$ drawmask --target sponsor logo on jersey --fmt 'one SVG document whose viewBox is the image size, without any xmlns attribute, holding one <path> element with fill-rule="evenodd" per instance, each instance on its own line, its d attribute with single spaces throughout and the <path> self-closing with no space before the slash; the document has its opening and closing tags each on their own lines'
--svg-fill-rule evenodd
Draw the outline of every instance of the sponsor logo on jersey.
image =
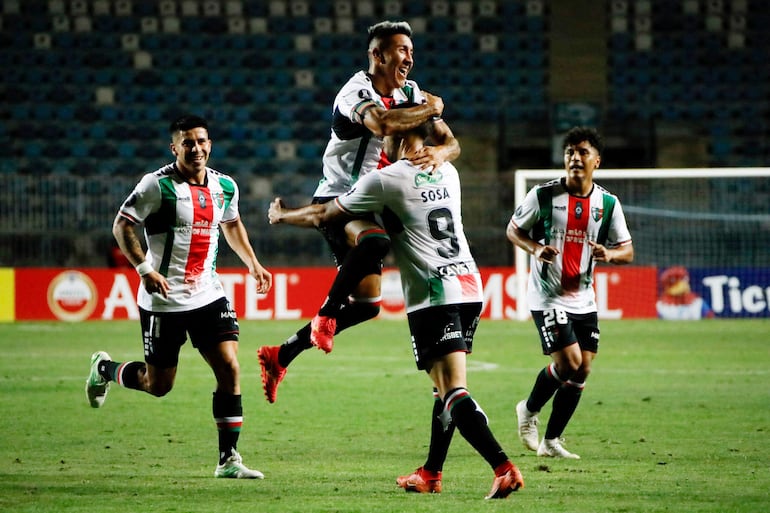
<svg viewBox="0 0 770 513">
<path fill-rule="evenodd" d="M 415 176 L 415 186 L 419 187 L 423 185 L 440 183 L 443 178 L 442 172 L 438 171 L 433 172 L 435 173 L 417 173 Z"/>
<path fill-rule="evenodd" d="M 198 193 L 198 202 L 200 206 L 201 209 L 205 209 L 207 206 L 206 197 L 204 192 L 199 190 Z"/>
<path fill-rule="evenodd" d="M 437 271 L 440 276 L 454 276 L 470 274 L 478 272 L 478 269 L 475 261 L 469 261 L 465 262 L 458 262 L 438 267 Z"/>
</svg>

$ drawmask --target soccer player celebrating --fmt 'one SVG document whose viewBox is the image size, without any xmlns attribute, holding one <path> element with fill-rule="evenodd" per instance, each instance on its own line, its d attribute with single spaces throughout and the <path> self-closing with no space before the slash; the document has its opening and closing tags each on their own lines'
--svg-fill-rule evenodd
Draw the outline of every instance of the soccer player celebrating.
<svg viewBox="0 0 770 513">
<path fill-rule="evenodd" d="M 272 286 L 272 276 L 258 261 L 239 215 L 239 189 L 233 179 L 207 166 L 212 145 L 206 120 L 197 116 L 187 115 L 177 119 L 170 125 L 171 149 L 176 161 L 144 176 L 120 208 L 113 225 L 113 233 L 121 249 L 141 277 L 138 299 L 145 361 L 116 362 L 104 351 L 95 352 L 91 359 L 91 369 L 86 384 L 86 394 L 92 407 L 98 408 L 103 405 L 111 382 L 160 397 L 170 392 L 174 384 L 180 350 L 188 334 L 193 345 L 212 369 L 216 382 L 212 405 L 219 441 L 219 462 L 213 474 L 218 478 L 263 478 L 263 473 L 246 467 L 236 449 L 243 419 L 240 384 L 240 370 L 237 356 L 239 325 L 216 272 L 216 261 L 220 228 L 229 245 L 246 265 L 259 293 L 266 293 Z M 138 224 L 143 224 L 148 251 L 145 256 L 137 231 Z"/>
<path fill-rule="evenodd" d="M 314 194 L 313 203 L 325 203 L 346 192 L 363 176 L 390 163 L 383 151 L 383 137 L 396 131 L 413 128 L 434 117 L 433 144 L 412 155 L 412 162 L 424 168 L 437 167 L 460 154 L 459 146 L 450 129 L 440 118 L 443 111 L 443 103 L 440 98 L 420 90 L 417 84 L 407 77 L 414 64 L 411 26 L 407 23 L 385 21 L 370 27 L 368 33 L 368 70 L 355 73 L 339 91 L 334 101 L 331 135 L 323 156 L 323 176 Z M 262 346 L 258 352 L 266 398 L 272 403 L 276 400 L 278 386 L 286 374 L 288 365 L 303 351 L 315 346 L 327 353 L 332 350 L 334 334 L 378 315 L 381 298 L 381 261 L 390 249 L 388 236 L 369 213 L 318 227 L 330 248 L 338 267 L 338 273 L 318 314 L 280 346 Z M 392 106 L 412 101 L 412 108 L 391 110 Z"/>
<path fill-rule="evenodd" d="M 594 171 L 599 167 L 603 146 L 600 136 L 592 129 L 575 127 L 566 134 L 563 145 L 566 176 L 537 186 L 530 190 L 511 218 L 506 231 L 508 239 L 531 255 L 531 269 L 528 286 L 527 302 L 540 337 L 543 353 L 553 361 L 538 374 L 528 399 L 520 401 L 516 407 L 519 437 L 526 448 L 537 452 L 538 456 L 579 459 L 578 455 L 564 449 L 561 437 L 579 402 L 599 346 L 599 330 L 593 280 L 594 262 L 625 264 L 632 262 L 634 253 L 630 233 L 618 198 L 593 181 Z M 543 440 L 539 441 L 537 413 L 553 397 L 552 409 Z"/>
<path fill-rule="evenodd" d="M 429 122 L 401 133 L 403 139 L 394 143 L 393 151 L 404 159 L 361 178 L 352 190 L 330 202 L 293 209 L 285 208 L 279 197 L 271 204 L 268 215 L 271 224 L 282 223 L 311 227 L 367 212 L 379 213 L 392 240 L 395 259 L 399 268 L 417 369 L 427 371 L 433 383 L 434 403 L 432 413 L 430 450 L 425 463 L 410 475 L 399 477 L 396 484 L 408 491 L 437 494 L 442 491 L 441 472 L 455 427 L 489 464 L 495 475 L 488 499 L 504 498 L 524 485 L 521 473 L 508 458 L 489 428 L 487 417 L 467 388 L 466 357 L 471 352 L 473 339 L 482 308 L 482 291 L 481 278 L 464 233 L 461 216 L 461 189 L 457 169 L 447 161 L 428 174 L 409 160 L 420 151 L 433 123 Z"/>
</svg>

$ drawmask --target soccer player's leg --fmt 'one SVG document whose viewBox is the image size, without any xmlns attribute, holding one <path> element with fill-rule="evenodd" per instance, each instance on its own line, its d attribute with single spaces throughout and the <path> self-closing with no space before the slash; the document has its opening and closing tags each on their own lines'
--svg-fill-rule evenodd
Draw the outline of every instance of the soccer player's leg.
<svg viewBox="0 0 770 513">
<path fill-rule="evenodd" d="M 442 396 L 443 409 L 440 418 L 446 429 L 451 423 L 490 465 L 495 474 L 492 489 L 486 498 L 504 498 L 524 485 L 520 472 L 506 455 L 489 428 L 486 415 L 467 389 L 466 378 L 466 358 L 472 347 L 473 337 L 482 305 L 474 303 L 466 305 L 451 305 L 425 309 L 409 315 L 408 319 L 413 337 L 414 351 L 417 364 L 428 372 L 436 388 Z"/>
<path fill-rule="evenodd" d="M 214 472 L 215 477 L 260 479 L 264 477 L 262 473 L 244 466 L 240 454 L 236 451 L 243 421 L 243 412 L 240 383 L 240 367 L 237 356 L 239 330 L 236 317 L 227 300 L 223 298 L 206 307 L 187 314 L 188 329 L 192 345 L 197 348 L 212 370 L 216 379 L 216 388 L 212 398 L 212 412 L 218 435 L 219 460 Z"/>
<path fill-rule="evenodd" d="M 552 362 L 540 371 L 536 377 L 535 382 L 527 399 L 520 401 L 516 406 L 518 434 L 523 445 L 530 450 L 537 451 L 540 446 L 538 427 L 538 414 L 544 405 L 553 397 L 556 392 L 575 370 L 578 363 L 571 363 L 569 354 L 565 354 L 564 348 L 573 344 L 577 347 L 574 333 L 565 312 L 551 310 L 549 311 L 531 311 L 532 317 L 540 337 L 543 354 L 551 356 Z"/>
<path fill-rule="evenodd" d="M 180 329 L 172 319 L 161 323 L 162 328 L 159 332 L 153 328 L 158 321 L 159 315 L 140 309 L 140 322 L 142 331 L 145 361 L 114 361 L 105 351 L 98 351 L 92 355 L 90 372 L 86 382 L 86 395 L 92 407 L 98 408 L 103 406 L 111 381 L 123 387 L 146 392 L 156 396 L 162 396 L 168 393 L 173 387 L 180 348 L 186 337 L 184 329 Z"/>
<path fill-rule="evenodd" d="M 429 450 L 425 463 L 411 474 L 398 477 L 396 481 L 398 486 L 408 492 L 427 493 L 441 493 L 442 487 L 441 477 L 443 467 L 453 435 L 455 428 L 454 424 L 442 422 L 442 414 L 444 410 L 444 405 L 437 388 L 433 387 L 433 407 L 431 417 L 431 429 Z"/>
<path fill-rule="evenodd" d="M 538 449 L 538 456 L 546 456 L 579 459 L 578 455 L 571 452 L 563 447 L 562 435 L 576 410 L 582 396 L 586 381 L 591 371 L 592 363 L 598 351 L 599 333 L 597 315 L 594 313 L 581 315 L 570 315 L 572 329 L 578 342 L 562 349 L 561 358 L 569 361 L 562 363 L 564 367 L 574 367 L 578 361 L 576 369 L 557 391 L 553 399 L 552 413 L 549 419 L 543 441 Z"/>
<path fill-rule="evenodd" d="M 361 219 L 352 220 L 344 225 L 344 232 L 347 242 L 352 246 L 340 261 L 337 274 L 331 286 L 326 300 L 311 323 L 311 335 L 310 340 L 312 344 L 328 353 L 332 350 L 334 334 L 338 331 L 336 326 L 342 309 L 350 303 L 348 299 L 354 292 L 356 297 L 369 298 L 379 297 L 382 260 L 390 249 L 390 240 L 384 229 L 370 219 Z M 348 313 L 347 327 L 353 324 Z M 371 317 L 366 317 L 353 323 L 361 322 Z"/>
</svg>

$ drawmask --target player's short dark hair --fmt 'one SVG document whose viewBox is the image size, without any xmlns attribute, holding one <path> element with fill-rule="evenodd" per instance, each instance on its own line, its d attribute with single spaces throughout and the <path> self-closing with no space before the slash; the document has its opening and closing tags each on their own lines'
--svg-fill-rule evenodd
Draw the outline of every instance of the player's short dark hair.
<svg viewBox="0 0 770 513">
<path fill-rule="evenodd" d="M 403 135 L 407 133 L 415 133 L 419 135 L 422 139 L 428 139 L 431 135 L 433 131 L 433 121 L 434 120 L 430 119 L 418 126 L 411 129 L 405 131 L 397 135 Z M 399 104 L 398 104 L 391 107 L 391 110 L 396 109 L 402 109 L 415 107 L 420 105 L 412 102 L 404 102 Z"/>
<path fill-rule="evenodd" d="M 189 114 L 185 114 L 175 119 L 169 126 L 169 133 L 172 135 L 179 131 L 186 131 L 195 128 L 203 128 L 208 130 L 208 124 L 207 120 L 200 116 Z"/>
<path fill-rule="evenodd" d="M 371 46 L 372 41 L 376 39 L 379 40 L 390 37 L 397 34 L 402 34 L 412 38 L 412 29 L 408 22 L 404 21 L 392 22 L 394 21 L 384 21 L 368 27 L 367 48 Z"/>
<path fill-rule="evenodd" d="M 604 148 L 604 143 L 602 138 L 595 128 L 577 126 L 569 130 L 565 136 L 563 142 L 563 149 L 565 149 L 569 146 L 573 146 L 585 141 L 589 142 L 597 151 L 601 155 Z"/>
</svg>

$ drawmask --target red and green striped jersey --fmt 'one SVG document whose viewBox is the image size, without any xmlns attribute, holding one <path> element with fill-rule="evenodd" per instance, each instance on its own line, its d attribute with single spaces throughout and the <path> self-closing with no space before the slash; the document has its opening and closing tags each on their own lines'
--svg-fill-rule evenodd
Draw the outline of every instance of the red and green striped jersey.
<svg viewBox="0 0 770 513">
<path fill-rule="evenodd" d="M 237 220 L 239 216 L 238 205 L 238 188 L 233 178 L 206 167 L 206 178 L 203 185 L 190 184 L 177 174 L 174 164 L 169 164 L 152 173 L 146 174 L 120 208 L 120 215 L 138 224 L 143 223 L 148 252 L 147 261 L 168 280 L 170 291 L 167 299 L 158 294 L 148 294 L 141 285 L 136 302 L 144 309 L 159 312 L 186 311 L 204 306 L 225 295 L 216 271 L 216 262 L 219 238 L 219 224 Z"/>
<path fill-rule="evenodd" d="M 393 97 L 385 97 L 376 91 L 368 74 L 362 70 L 353 75 L 339 91 L 335 98 L 332 110 L 332 127 L 329 140 L 323 155 L 323 175 L 313 197 L 333 197 L 346 193 L 358 179 L 368 173 L 389 164 L 383 152 L 383 139 L 375 135 L 365 126 L 363 121 L 366 111 L 370 108 L 376 106 L 387 109 L 404 102 L 423 103 L 424 97 L 416 82 L 408 79 L 404 87 L 393 91 Z"/>
<path fill-rule="evenodd" d="M 510 221 L 513 226 L 528 231 L 531 237 L 541 244 L 553 246 L 560 251 L 551 264 L 538 261 L 535 257 L 531 257 L 527 298 L 529 310 L 538 310 L 558 308 L 574 313 L 587 313 L 596 311 L 595 292 L 593 288 L 593 268 L 592 249 L 588 241 L 597 242 L 610 248 L 628 244 L 632 241 L 620 202 L 617 197 L 595 183 L 590 194 L 585 197 L 572 195 L 566 192 L 563 178 L 538 185 L 529 191 L 523 203 L 517 207 Z"/>
</svg>

